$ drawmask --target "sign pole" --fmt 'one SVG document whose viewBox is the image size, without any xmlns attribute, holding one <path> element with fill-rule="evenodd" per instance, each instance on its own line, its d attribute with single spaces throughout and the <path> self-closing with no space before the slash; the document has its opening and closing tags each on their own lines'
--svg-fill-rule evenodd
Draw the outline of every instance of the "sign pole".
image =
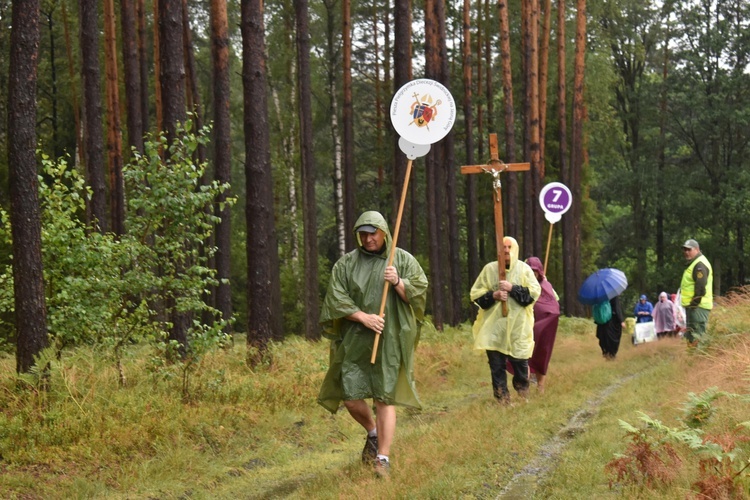
<svg viewBox="0 0 750 500">
<path fill-rule="evenodd" d="M 427 79 L 419 79 L 408 82 L 397 91 L 391 103 L 391 121 L 395 130 L 399 135 L 398 148 L 406 155 L 408 159 L 387 266 L 393 265 L 400 229 L 403 211 L 414 158 L 425 156 L 430 151 L 431 145 L 446 136 L 451 129 L 455 120 L 455 103 L 449 91 L 439 82 Z M 390 282 L 385 281 L 378 315 L 384 318 Z M 381 334 L 376 331 L 371 356 L 371 364 L 375 363 Z"/>
<path fill-rule="evenodd" d="M 554 224 L 550 224 L 547 243 L 545 255 L 544 265 L 543 270 L 543 274 L 546 275 L 546 271 L 548 262 L 549 255 L 553 228 Z"/>
<path fill-rule="evenodd" d="M 397 214 L 397 218 L 388 259 L 387 266 L 392 266 L 395 255 L 396 247 L 399 235 L 403 209 L 408 190 L 408 186 L 410 178 L 413 160 L 408 158 L 404 181 Z M 390 282 L 385 279 L 384 284 L 379 313 L 380 318 L 384 317 L 387 297 L 390 286 Z M 379 344 L 380 334 L 376 333 L 371 358 L 371 364 L 374 364 L 377 356 L 377 349 Z"/>
<path fill-rule="evenodd" d="M 555 223 L 560 221 L 563 214 L 568 211 L 572 203 L 572 195 L 568 187 L 561 183 L 557 182 L 551 182 L 543 187 L 539 195 L 539 201 L 542 209 L 545 213 L 545 217 L 550 224 L 549 232 L 544 263 L 543 273 L 546 275 L 546 271 L 548 262 L 553 227 Z"/>
</svg>

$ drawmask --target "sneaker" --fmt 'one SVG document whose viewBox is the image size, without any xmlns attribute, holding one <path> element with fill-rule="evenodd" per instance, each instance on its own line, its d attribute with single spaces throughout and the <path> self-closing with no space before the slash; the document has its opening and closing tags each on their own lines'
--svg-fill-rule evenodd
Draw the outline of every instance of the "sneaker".
<svg viewBox="0 0 750 500">
<path fill-rule="evenodd" d="M 369 463 L 376 458 L 378 449 L 378 440 L 377 436 L 367 436 L 365 444 L 362 453 L 362 463 Z"/>
<path fill-rule="evenodd" d="M 382 478 L 388 478 L 390 471 L 390 464 L 388 460 L 384 458 L 375 458 L 373 462 L 374 466 L 374 470 L 376 475 Z"/>
</svg>

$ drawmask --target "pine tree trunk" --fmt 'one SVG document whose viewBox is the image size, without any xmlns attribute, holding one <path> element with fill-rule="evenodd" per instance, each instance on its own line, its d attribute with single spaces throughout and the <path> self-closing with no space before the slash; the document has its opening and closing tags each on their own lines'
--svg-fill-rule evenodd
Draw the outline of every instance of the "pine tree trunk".
<svg viewBox="0 0 750 500">
<path fill-rule="evenodd" d="M 343 57 L 342 61 L 343 69 L 343 115 L 342 119 L 343 135 L 343 168 L 344 190 L 344 223 L 346 230 L 346 247 L 347 251 L 355 247 L 353 227 L 357 218 L 355 202 L 356 196 L 356 169 L 354 163 L 354 125 L 352 93 L 352 57 L 351 0 L 342 0 L 342 29 Z"/>
<path fill-rule="evenodd" d="M 50 122 L 52 131 L 52 137 L 53 157 L 57 158 L 61 156 L 58 130 L 59 126 L 58 111 L 57 69 L 56 66 L 56 43 L 53 14 L 55 6 L 53 3 L 51 10 L 44 13 L 47 20 L 49 39 L 49 52 L 48 50 L 49 62 L 50 86 L 49 93 L 51 108 L 51 118 Z"/>
<path fill-rule="evenodd" d="M 112 231 L 117 235 L 122 235 L 125 231 L 125 197 L 124 190 L 121 123 L 119 91 L 119 81 L 116 51 L 116 28 L 114 8 L 114 0 L 104 0 L 105 66 L 107 106 L 108 153 L 109 165 L 109 189 L 111 224 Z"/>
<path fill-rule="evenodd" d="M 135 8 L 133 0 L 121 0 L 122 51 L 127 115 L 127 129 L 128 145 L 140 153 L 144 152 L 144 132 L 141 103 L 140 62 L 140 55 L 138 51 L 138 39 L 136 35 L 136 23 Z"/>
<path fill-rule="evenodd" d="M 558 104 L 557 113 L 559 133 L 558 139 L 559 145 L 559 160 L 562 183 L 571 188 L 571 177 L 570 164 L 568 156 L 567 111 L 566 41 L 566 17 L 565 0 L 558 0 L 557 7 L 557 33 L 558 75 L 557 98 Z M 573 248 L 574 239 L 572 235 L 574 224 L 571 214 L 567 214 L 562 219 L 563 247 L 562 257 L 563 261 L 564 291 L 563 309 L 568 315 L 572 315 L 574 311 L 577 291 L 573 283 L 572 274 L 575 270 Z"/>
<path fill-rule="evenodd" d="M 171 144 L 177 137 L 177 124 L 186 122 L 185 77 L 183 43 L 182 12 L 181 0 L 158 0 L 159 30 L 160 75 L 158 88 L 160 88 L 162 99 L 162 113 L 163 125 L 167 140 Z M 190 315 L 176 310 L 174 298 L 166 304 L 171 312 L 172 327 L 169 336 L 170 340 L 176 340 L 181 346 L 180 355 L 185 356 L 188 342 L 187 335 L 191 320 Z M 181 273 L 185 269 L 176 269 L 176 273 Z M 168 157 L 168 150 L 163 153 Z"/>
<path fill-rule="evenodd" d="M 448 294 L 450 298 L 449 311 L 449 324 L 455 326 L 463 320 L 462 302 L 463 292 L 462 280 L 457 207 L 457 190 L 456 186 L 458 173 L 456 167 L 454 134 L 450 133 L 441 142 L 444 155 L 440 172 L 446 189 L 440 191 L 446 197 L 440 200 L 440 204 L 445 210 L 446 227 L 444 234 L 448 234 L 447 245 L 443 253 L 441 269 L 449 269 L 449 285 Z M 436 0 L 437 9 L 440 63 L 440 82 L 449 89 L 451 85 L 451 79 L 447 46 L 447 38 L 445 4 L 445 0 Z"/>
<path fill-rule="evenodd" d="M 499 31 L 500 43 L 500 55 L 503 93 L 504 117 L 505 158 L 502 159 L 509 163 L 515 162 L 516 143 L 515 138 L 515 118 L 513 98 L 512 69 L 511 65 L 510 32 L 507 0 L 499 0 L 498 5 Z M 506 173 L 504 183 L 507 187 L 505 196 L 507 209 L 504 213 L 506 213 L 505 222 L 506 233 L 515 237 L 519 235 L 518 188 L 518 176 L 514 173 Z"/>
<path fill-rule="evenodd" d="M 80 110 L 78 100 L 78 92 L 74 87 L 71 91 L 71 97 L 74 119 L 76 143 L 77 150 L 74 156 L 75 165 L 83 164 L 83 159 L 84 153 L 81 128 L 81 121 Z M 63 1 L 62 6 L 62 11 L 67 60 L 68 64 L 68 69 L 70 82 L 75 82 L 75 63 L 73 58 L 69 24 L 67 13 L 66 5 Z"/>
<path fill-rule="evenodd" d="M 531 213 L 531 232 L 532 240 L 525 242 L 525 252 L 542 257 L 542 241 L 543 213 L 539 207 L 538 200 L 543 181 L 543 169 L 540 156 L 540 122 L 539 99 L 539 0 L 529 0 L 529 9 L 530 44 L 529 51 L 528 81 L 530 86 L 529 93 L 529 122 L 531 189 L 530 196 L 524 200 L 524 213 Z"/>
<path fill-rule="evenodd" d="M 196 65 L 192 37 L 192 32 L 190 27 L 189 20 L 187 0 L 182 0 L 182 15 L 184 63 L 185 71 L 187 104 L 187 108 L 192 114 L 192 119 L 195 125 L 195 130 L 201 130 L 204 125 L 203 108 L 199 91 L 196 70 Z M 205 144 L 199 143 L 196 150 L 197 160 L 201 164 L 205 163 L 207 158 Z M 203 183 L 208 182 L 204 176 Z"/>
<path fill-rule="evenodd" d="M 271 168 L 267 102 L 267 72 L 265 64 L 265 34 L 262 0 L 249 0 L 242 3 L 242 42 L 245 155 L 247 242 L 248 288 L 248 324 L 247 341 L 250 353 L 248 361 L 253 366 L 267 355 L 267 349 L 270 339 L 281 338 L 280 283 L 278 256 L 273 205 L 273 184 Z"/>
<path fill-rule="evenodd" d="M 443 277 L 443 270 L 441 266 L 440 251 L 442 245 L 440 228 L 441 210 L 438 200 L 437 192 L 440 186 L 439 181 L 438 170 L 441 157 L 440 152 L 441 148 L 439 143 L 432 146 L 425 160 L 426 198 L 427 202 L 426 215 L 428 224 L 429 258 L 430 265 L 429 278 L 432 295 L 432 307 L 433 323 L 438 330 L 443 329 L 445 307 L 444 302 Z M 435 80 L 439 80 L 441 71 L 439 41 L 439 23 L 436 13 L 436 0 L 425 0 L 425 77 Z"/>
<path fill-rule="evenodd" d="M 573 287 L 571 296 L 573 300 L 582 281 L 581 270 L 581 250 L 582 191 L 581 186 L 583 166 L 586 160 L 584 145 L 584 123 L 586 118 L 584 96 L 584 84 L 586 33 L 586 0 L 577 0 L 576 27 L 576 34 L 573 101 L 573 114 L 571 132 L 571 138 L 572 142 L 570 167 L 571 171 L 570 187 L 572 196 L 571 214 L 572 226 L 569 236 L 572 240 L 571 250 L 573 257 L 572 262 L 573 268 L 567 276 L 566 285 L 569 281 Z M 577 316 L 582 314 L 584 308 L 575 300 L 571 305 L 572 309 L 570 313 Z"/>
<path fill-rule="evenodd" d="M 524 159 L 533 164 L 531 151 L 532 139 L 532 128 L 531 124 L 532 116 L 531 106 L 532 102 L 532 86 L 531 81 L 532 49 L 531 4 L 534 0 L 521 0 L 521 62 L 522 100 L 521 104 L 522 112 L 522 148 Z M 532 170 L 527 170 L 521 175 L 523 182 L 523 197 L 520 202 L 524 210 L 518 209 L 523 218 L 522 234 L 519 240 L 519 245 L 525 252 L 533 248 L 533 212 L 527 209 L 529 205 L 529 201 L 533 196 L 533 181 Z M 516 207 L 508 207 L 512 210 L 516 210 Z"/>
<path fill-rule="evenodd" d="M 213 94 L 213 103 L 214 179 L 220 183 L 231 184 L 231 156 L 230 85 L 229 47 L 227 4 L 224 0 L 211 0 L 210 11 Z M 214 213 L 220 219 L 215 228 L 216 253 L 215 258 L 216 277 L 219 283 L 216 288 L 215 306 L 225 321 L 233 317 L 230 277 L 231 279 L 231 209 L 225 202 L 232 193 L 225 191 L 217 196 Z"/>
<path fill-rule="evenodd" d="M 87 180 L 92 192 L 91 198 L 88 209 L 90 219 L 100 231 L 105 232 L 109 230 L 106 206 L 106 188 L 104 171 L 105 165 L 104 160 L 102 122 L 99 52 L 99 37 L 97 4 L 96 0 L 80 0 L 79 5 L 81 49 L 82 54 L 81 63 L 81 74 L 83 85 L 84 125 L 85 163 L 87 170 Z"/>
<path fill-rule="evenodd" d="M 136 11 L 138 35 L 138 44 L 140 87 L 140 99 L 142 127 L 144 137 L 149 128 L 149 94 L 148 63 L 146 49 L 146 25 L 144 0 L 135 0 L 136 4 Z M 157 20 L 155 17 L 155 24 Z"/>
<path fill-rule="evenodd" d="M 547 107 L 547 93 L 549 58 L 549 49 L 551 30 L 551 0 L 544 0 L 544 14 L 543 31 L 541 38 L 539 56 L 539 152 L 541 176 L 544 180 L 546 167 L 545 156 L 545 144 L 546 140 L 545 133 L 546 129 Z"/>
<path fill-rule="evenodd" d="M 156 118 L 156 128 L 155 132 L 157 136 L 163 131 L 163 114 L 162 91 L 162 87 L 160 83 L 161 75 L 161 55 L 160 28 L 161 22 L 160 15 L 160 0 L 156 0 L 152 2 L 153 6 L 153 48 L 155 84 L 154 87 L 155 112 Z"/>
<path fill-rule="evenodd" d="M 305 337 L 310 340 L 320 339 L 320 331 L 318 323 L 319 301 L 317 234 L 317 227 L 315 187 L 316 181 L 313 146 L 310 59 L 308 4 L 307 0 L 295 0 L 296 37 L 298 68 L 299 107 L 302 197 L 303 201 L 305 284 Z"/>
<path fill-rule="evenodd" d="M 462 56 L 464 97 L 463 102 L 464 106 L 466 165 L 475 165 L 474 146 L 474 127 L 472 81 L 471 21 L 471 0 L 463 0 L 463 37 Z M 476 175 L 471 175 L 465 176 L 466 194 L 467 253 L 469 282 L 473 282 L 480 272 L 477 249 L 477 237 L 478 233 L 476 187 Z M 481 72 L 480 65 L 477 72 Z"/>
<path fill-rule="evenodd" d="M 393 87 L 394 93 L 404 85 L 410 81 L 411 65 L 411 12 L 409 0 L 396 0 L 394 8 L 394 39 L 393 64 L 394 72 Z M 392 180 L 392 213 L 397 213 L 406 172 L 407 158 L 398 146 L 399 135 L 394 133 L 394 166 Z M 416 217 L 414 209 L 416 201 L 413 190 L 410 194 L 411 212 L 411 218 L 403 217 L 399 231 L 400 237 L 403 241 L 408 242 L 407 248 L 414 254 L 416 242 L 411 239 L 414 234 L 408 220 L 414 221 Z M 396 228 L 391 228 L 395 232 Z"/>
<path fill-rule="evenodd" d="M 15 325 L 17 338 L 16 355 L 16 369 L 18 373 L 27 373 L 34 365 L 34 359 L 48 344 L 48 339 L 41 245 L 41 221 L 38 194 L 38 182 L 35 150 L 37 146 L 36 125 L 37 64 L 39 52 L 39 0 L 12 0 L 12 27 L 10 37 L 10 60 L 8 80 L 8 158 L 11 205 L 10 212 L 12 237 Z"/>
</svg>

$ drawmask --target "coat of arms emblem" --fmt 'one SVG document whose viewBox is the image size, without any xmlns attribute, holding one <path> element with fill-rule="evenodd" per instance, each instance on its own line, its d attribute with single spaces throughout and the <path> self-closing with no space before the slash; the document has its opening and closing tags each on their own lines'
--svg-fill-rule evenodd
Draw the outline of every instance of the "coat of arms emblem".
<svg viewBox="0 0 750 500">
<path fill-rule="evenodd" d="M 440 99 L 434 102 L 430 94 L 426 94 L 420 97 L 418 93 L 414 93 L 413 96 L 416 100 L 411 104 L 410 113 L 412 116 L 412 122 L 409 124 L 415 124 L 419 127 L 427 127 L 429 131 L 429 123 L 436 117 L 438 112 L 437 107 L 442 103 Z"/>
</svg>

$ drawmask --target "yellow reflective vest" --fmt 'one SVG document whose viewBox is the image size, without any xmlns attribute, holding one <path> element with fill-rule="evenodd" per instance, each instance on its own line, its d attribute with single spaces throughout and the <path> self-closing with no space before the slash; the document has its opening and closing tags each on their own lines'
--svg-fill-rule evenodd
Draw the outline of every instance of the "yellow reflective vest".
<svg viewBox="0 0 750 500">
<path fill-rule="evenodd" d="M 702 263 L 708 271 L 708 275 L 706 279 L 706 284 L 705 293 L 701 299 L 698 307 L 709 310 L 713 308 L 713 297 L 712 293 L 713 287 L 713 275 L 712 268 L 706 257 L 701 254 L 695 258 L 691 264 L 686 269 L 683 274 L 681 282 L 681 303 L 683 307 L 689 307 L 695 295 L 695 280 L 693 276 L 696 265 Z M 704 276 L 697 276 L 696 278 L 700 279 Z"/>
</svg>

